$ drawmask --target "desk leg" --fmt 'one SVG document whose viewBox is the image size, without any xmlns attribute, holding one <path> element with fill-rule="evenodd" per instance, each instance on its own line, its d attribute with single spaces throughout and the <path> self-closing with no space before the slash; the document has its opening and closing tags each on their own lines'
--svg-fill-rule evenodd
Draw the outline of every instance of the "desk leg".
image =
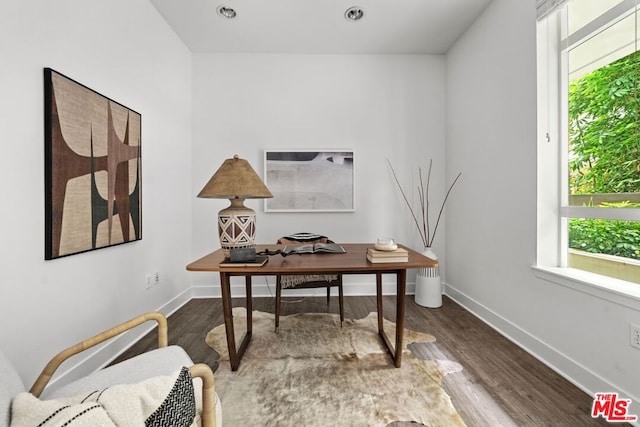
<svg viewBox="0 0 640 427">
<path fill-rule="evenodd" d="M 223 272 L 220 272 L 221 289 L 222 295 L 223 311 L 228 348 L 229 357 L 232 370 L 236 371 L 239 363 L 236 351 L 234 325 L 232 311 L 232 305 L 230 287 L 230 279 L 228 275 Z"/>
<path fill-rule="evenodd" d="M 247 325 L 246 332 L 241 342 L 240 347 L 236 350 L 235 336 L 230 287 L 230 277 L 226 274 L 222 272 L 220 274 L 224 317 L 228 348 L 230 363 L 232 371 L 236 371 L 250 341 L 252 334 L 252 305 L 251 282 L 251 276 L 245 276 L 246 293 L 247 297 L 246 301 L 247 311 Z"/>
<path fill-rule="evenodd" d="M 378 325 L 378 329 L 379 333 L 384 333 L 383 326 L 383 319 L 384 315 L 382 295 L 382 273 L 376 273 L 376 287 L 377 303 Z"/>
<path fill-rule="evenodd" d="M 376 273 L 377 302 L 378 316 L 378 328 L 379 334 L 394 362 L 395 367 L 400 368 L 402 359 L 404 323 L 405 307 L 406 281 L 406 270 L 398 270 L 396 273 L 397 280 L 396 311 L 396 327 L 395 348 L 386 334 L 383 327 L 382 281 L 381 273 Z"/>
<path fill-rule="evenodd" d="M 247 323 L 247 334 L 252 336 L 252 276 L 249 275 L 245 276 L 246 298 Z"/>
<path fill-rule="evenodd" d="M 246 334 L 242 341 L 240 349 L 238 351 L 238 366 L 244 354 L 247 347 L 252 336 L 252 276 L 250 275 L 245 276 L 246 298 L 246 317 L 247 321 L 246 328 Z"/>
<path fill-rule="evenodd" d="M 404 269 L 397 272 L 397 293 L 396 297 L 397 301 L 396 310 L 396 342 L 395 346 L 396 352 L 394 360 L 397 368 L 401 367 L 403 344 L 405 310 L 406 292 L 406 270 Z"/>
</svg>

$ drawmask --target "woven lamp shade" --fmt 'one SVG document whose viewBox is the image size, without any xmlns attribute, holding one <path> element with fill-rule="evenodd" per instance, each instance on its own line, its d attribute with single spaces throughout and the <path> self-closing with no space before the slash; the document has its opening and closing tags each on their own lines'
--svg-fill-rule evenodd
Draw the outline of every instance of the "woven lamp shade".
<svg viewBox="0 0 640 427">
<path fill-rule="evenodd" d="M 236 154 L 235 158 L 226 159 L 208 182 L 200 192 L 197 197 L 202 198 L 222 198 L 231 199 L 238 198 L 242 199 L 255 198 L 273 198 L 272 194 L 256 173 L 247 160 L 239 158 Z"/>
<path fill-rule="evenodd" d="M 197 197 L 202 198 L 228 198 L 232 204 L 218 213 L 218 229 L 221 247 L 225 256 L 229 258 L 231 249 L 248 248 L 255 247 L 255 212 L 243 204 L 244 200 L 250 198 L 272 198 L 272 194 L 262 181 L 248 162 L 237 155 L 233 158 L 225 160 L 209 181 L 200 192 Z"/>
</svg>

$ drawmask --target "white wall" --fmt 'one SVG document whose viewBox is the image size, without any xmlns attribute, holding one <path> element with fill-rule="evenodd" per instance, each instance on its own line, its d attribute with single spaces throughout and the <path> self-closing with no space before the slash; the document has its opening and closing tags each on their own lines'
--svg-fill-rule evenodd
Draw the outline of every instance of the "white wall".
<svg viewBox="0 0 640 427">
<path fill-rule="evenodd" d="M 191 153 L 191 55 L 147 0 L 116 0 L 107 2 L 22 0 L 0 2 L 0 134 L 3 150 L 0 160 L 0 202 L 2 207 L 0 259 L 0 341 L 2 349 L 17 366 L 28 387 L 49 358 L 67 346 L 147 310 L 172 306 L 167 303 L 190 287 L 189 277 L 185 269 L 191 250 Z M 137 242 L 44 262 L 44 162 L 43 67 L 50 67 L 142 114 L 142 150 L 143 239 Z M 145 275 L 156 270 L 161 273 L 161 284 L 153 290 L 145 290 Z"/>
<path fill-rule="evenodd" d="M 629 346 L 629 322 L 640 323 L 637 300 L 624 304 L 620 298 L 600 298 L 584 292 L 536 278 L 532 271 L 536 254 L 536 91 L 535 5 L 507 0 L 494 0 L 483 14 L 447 54 L 447 173 L 451 175 L 462 169 L 464 179 L 455 191 L 447 212 L 447 293 L 589 392 L 618 391 L 635 400 L 631 413 L 640 414 L 640 372 L 637 368 L 640 352 Z"/>
<path fill-rule="evenodd" d="M 444 185 L 444 156 L 445 80 L 443 56 L 297 55 L 194 54 L 193 73 L 194 130 L 192 190 L 193 198 L 224 160 L 237 154 L 248 160 L 262 177 L 264 149 L 323 149 L 346 148 L 355 150 L 356 211 L 351 213 L 264 213 L 263 200 L 248 200 L 245 204 L 257 211 L 257 241 L 273 243 L 282 235 L 304 231 L 320 233 L 340 242 L 373 242 L 377 237 L 390 236 L 417 249 L 421 249 L 407 210 L 393 181 L 385 159 L 390 159 L 407 188 L 415 188 L 418 166 L 427 167 L 429 158 L 434 158 L 433 200 L 441 199 Z M 217 211 L 229 205 L 228 200 L 194 199 L 193 218 L 193 255 L 198 258 L 219 246 L 216 224 Z M 206 287 L 218 282 L 216 275 L 194 274 L 194 285 Z M 436 248 L 444 248 L 444 226 L 439 232 Z M 372 283 L 373 279 L 359 278 Z"/>
</svg>

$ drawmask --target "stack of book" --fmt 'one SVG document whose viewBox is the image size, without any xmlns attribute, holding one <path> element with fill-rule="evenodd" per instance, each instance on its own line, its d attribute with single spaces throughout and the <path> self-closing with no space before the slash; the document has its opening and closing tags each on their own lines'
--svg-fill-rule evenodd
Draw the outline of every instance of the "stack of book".
<svg viewBox="0 0 640 427">
<path fill-rule="evenodd" d="M 373 248 L 368 248 L 367 253 L 367 260 L 372 263 L 391 263 L 408 262 L 408 251 L 402 248 L 398 248 L 392 251 L 387 251 L 377 250 Z"/>
</svg>

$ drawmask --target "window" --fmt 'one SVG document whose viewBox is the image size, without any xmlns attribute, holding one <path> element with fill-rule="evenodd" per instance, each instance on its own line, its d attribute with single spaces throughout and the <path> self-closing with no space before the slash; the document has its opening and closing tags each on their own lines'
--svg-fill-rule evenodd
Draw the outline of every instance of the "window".
<svg viewBox="0 0 640 427">
<path fill-rule="evenodd" d="M 538 0 L 539 12 L 542 5 L 555 10 L 538 21 L 539 138 L 538 157 L 538 265 L 581 270 L 640 284 L 640 49 L 638 45 L 640 0 Z"/>
</svg>

